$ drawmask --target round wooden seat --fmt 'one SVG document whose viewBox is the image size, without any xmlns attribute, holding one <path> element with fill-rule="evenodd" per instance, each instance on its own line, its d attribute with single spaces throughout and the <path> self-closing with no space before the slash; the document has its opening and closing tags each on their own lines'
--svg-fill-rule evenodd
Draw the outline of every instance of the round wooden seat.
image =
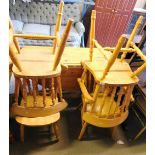
<svg viewBox="0 0 155 155">
<path fill-rule="evenodd" d="M 16 116 L 15 118 L 17 122 L 23 125 L 30 126 L 41 126 L 48 125 L 52 124 L 56 122 L 60 119 L 60 114 L 59 112 L 57 113 L 52 115 L 41 117 L 36 117 L 32 118 L 24 117 Z"/>
<path fill-rule="evenodd" d="M 101 80 L 103 75 L 103 71 L 105 70 L 107 63 L 106 61 L 97 61 L 89 62 L 85 62 L 85 67 L 91 72 L 94 77 L 96 81 L 100 82 L 100 84 L 118 84 L 127 84 L 138 83 L 139 80 L 137 76 L 133 77 L 131 77 L 132 72 L 133 73 L 128 63 L 124 61 L 120 62 L 119 59 L 118 60 L 114 62 L 114 63 L 110 69 L 106 76 L 103 80 Z"/>
<path fill-rule="evenodd" d="M 20 61 L 23 69 L 23 71 L 19 71 L 19 70 L 14 64 L 13 69 L 13 71 L 16 76 L 21 77 L 21 76 L 28 77 L 41 77 L 46 76 L 47 78 L 50 77 L 55 77 L 61 74 L 61 65 L 59 64 L 56 69 L 57 70 L 53 70 L 53 68 L 54 60 L 55 56 L 48 52 L 32 52 L 31 54 L 31 50 L 28 52 L 24 52 L 20 54 L 17 54 L 17 57 Z"/>
</svg>

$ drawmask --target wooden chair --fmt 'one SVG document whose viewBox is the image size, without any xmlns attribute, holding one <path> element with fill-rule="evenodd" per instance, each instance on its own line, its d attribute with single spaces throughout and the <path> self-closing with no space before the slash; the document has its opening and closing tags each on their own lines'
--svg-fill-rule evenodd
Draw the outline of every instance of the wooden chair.
<svg viewBox="0 0 155 155">
<path fill-rule="evenodd" d="M 134 87 L 138 81 L 138 79 L 136 75 L 144 69 L 146 64 L 143 65 L 133 72 L 128 64 L 129 63 L 122 63 L 116 59 L 118 55 L 125 40 L 125 37 L 121 36 L 115 49 L 112 54 L 108 60 L 104 62 L 99 61 L 95 61 L 83 62 L 84 70 L 82 77 L 78 79 L 79 84 L 82 92 L 82 99 L 83 105 L 81 113 L 82 117 L 82 128 L 80 134 L 78 138 L 80 140 L 84 133 L 87 125 L 90 124 L 98 127 L 109 128 L 117 126 L 123 122 L 127 118 L 128 114 L 128 108 L 131 99 L 132 91 Z M 88 75 L 88 71 L 92 76 L 94 81 L 93 88 L 91 91 L 87 91 L 88 81 L 87 83 Z M 145 56 L 142 56 L 142 54 L 132 42 L 131 44 L 133 47 L 145 61 Z"/>
<path fill-rule="evenodd" d="M 14 37 L 24 36 L 24 38 L 45 39 L 53 39 L 56 37 L 48 36 L 39 36 L 17 35 L 13 33 L 12 29 L 10 29 L 9 52 L 10 57 L 13 63 L 13 71 L 15 78 L 15 102 L 12 106 L 10 111 L 16 115 L 15 119 L 20 125 L 20 132 L 21 142 L 24 142 L 24 126 L 40 126 L 53 124 L 53 127 L 57 138 L 58 138 L 57 127 L 57 122 L 60 118 L 60 113 L 67 105 L 66 101 L 62 98 L 61 77 L 61 69 L 60 60 L 66 44 L 67 38 L 73 22 L 74 21 L 70 19 L 68 22 L 60 43 L 60 45 L 57 49 L 57 51 L 53 56 L 50 51 L 49 53 L 39 52 L 34 53 L 30 51 L 23 54 L 16 54 L 17 50 L 16 46 L 14 42 Z M 22 98 L 21 103 L 18 99 L 19 95 L 19 87 L 22 91 Z M 41 89 L 38 88 L 41 83 Z"/>
<path fill-rule="evenodd" d="M 81 111 L 82 119 L 82 128 L 79 137 L 80 140 L 83 135 L 86 128 L 87 124 L 91 124 L 100 127 L 112 127 L 116 126 L 120 124 L 127 118 L 128 114 L 128 106 L 131 100 L 133 100 L 132 96 L 132 92 L 134 85 L 138 82 L 138 78 L 135 76 L 145 69 L 146 66 L 146 58 L 145 57 L 136 45 L 132 41 L 132 37 L 130 40 L 130 47 L 122 48 L 123 42 L 124 44 L 125 37 L 122 36 L 118 42 L 116 48 L 110 47 L 102 47 L 95 39 L 95 25 L 96 13 L 93 9 L 91 18 L 90 39 L 90 58 L 89 62 L 83 62 L 84 70 L 82 77 L 78 80 L 82 93 L 82 98 L 83 106 Z M 145 62 L 143 65 L 133 72 L 132 71 L 128 63 L 124 60 L 118 59 L 117 56 L 120 51 L 122 54 L 129 52 L 134 52 L 138 54 Z M 93 61 L 93 50 L 95 45 L 100 52 L 101 52 L 104 58 L 104 61 Z M 130 36 L 134 37 L 133 36 L 136 31 L 136 27 L 134 33 Z M 92 76 L 94 81 L 92 82 Z"/>
<path fill-rule="evenodd" d="M 14 34 L 14 36 L 17 36 L 13 38 L 14 40 L 15 45 L 19 54 L 20 53 L 23 51 L 28 50 L 30 50 L 24 47 L 22 47 L 22 50 L 20 47 L 17 39 L 19 38 L 28 39 L 44 40 L 46 40 L 44 39 L 49 40 L 53 39 L 53 47 L 47 47 L 42 48 L 42 46 L 29 46 L 30 48 L 32 47 L 33 51 L 37 51 L 39 48 L 39 50 L 45 52 L 43 51 L 47 51 L 51 50 L 51 53 L 55 55 L 56 49 L 59 45 L 61 40 L 60 35 L 59 33 L 62 19 L 64 2 L 62 1 L 61 0 L 59 7 L 57 18 L 55 29 L 54 36 L 40 35 L 23 34 L 15 34 L 11 20 L 10 18 L 9 21 L 9 28 L 11 28 L 13 30 Z"/>
</svg>

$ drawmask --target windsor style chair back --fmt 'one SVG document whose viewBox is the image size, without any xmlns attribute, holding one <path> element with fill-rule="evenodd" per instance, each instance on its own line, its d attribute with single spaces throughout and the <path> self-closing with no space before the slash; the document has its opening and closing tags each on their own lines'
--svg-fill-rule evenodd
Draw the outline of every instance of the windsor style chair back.
<svg viewBox="0 0 155 155">
<path fill-rule="evenodd" d="M 38 52 L 33 54 L 29 52 L 26 54 L 17 54 L 17 49 L 15 45 L 14 40 L 15 35 L 12 29 L 9 30 L 10 34 L 9 41 L 9 54 L 11 59 L 13 63 L 13 71 L 15 78 L 15 102 L 11 108 L 11 112 L 16 115 L 16 121 L 21 124 L 21 141 L 24 142 L 24 125 L 29 126 L 39 126 L 52 124 L 52 122 L 55 126 L 60 117 L 60 113 L 67 105 L 66 101 L 62 98 L 61 75 L 61 68 L 60 61 L 64 50 L 68 35 L 72 25 L 73 21 L 71 18 L 68 22 L 61 40 L 60 45 L 57 49 L 57 52 L 53 55 L 50 53 L 46 53 L 46 54 L 42 52 L 38 53 Z M 19 101 L 19 92 L 20 88 L 22 92 L 22 99 L 23 100 Z M 53 37 L 49 36 L 34 36 L 34 38 L 42 37 L 44 38 L 48 37 L 53 40 Z"/>
</svg>

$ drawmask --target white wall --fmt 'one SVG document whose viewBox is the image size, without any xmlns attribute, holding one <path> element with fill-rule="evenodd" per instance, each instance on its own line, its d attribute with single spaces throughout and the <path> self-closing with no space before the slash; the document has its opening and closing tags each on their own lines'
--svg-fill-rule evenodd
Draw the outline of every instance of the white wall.
<svg viewBox="0 0 155 155">
<path fill-rule="evenodd" d="M 136 5 L 135 3 L 135 8 L 145 8 L 146 0 L 137 0 Z"/>
</svg>

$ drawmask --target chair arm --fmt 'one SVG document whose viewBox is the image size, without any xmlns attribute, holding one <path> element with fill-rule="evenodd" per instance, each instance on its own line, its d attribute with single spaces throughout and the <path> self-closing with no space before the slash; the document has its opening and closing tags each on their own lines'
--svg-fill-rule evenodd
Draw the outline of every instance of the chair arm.
<svg viewBox="0 0 155 155">
<path fill-rule="evenodd" d="M 84 23 L 78 22 L 76 23 L 75 24 L 75 28 L 80 36 L 82 36 L 85 31 L 85 28 L 83 24 Z"/>
<path fill-rule="evenodd" d="M 43 40 L 51 40 L 56 39 L 56 36 L 40 35 L 26 34 L 15 34 L 13 35 L 15 38 L 19 38 L 30 39 Z"/>
<path fill-rule="evenodd" d="M 94 101 L 93 97 L 90 96 L 84 84 L 80 78 L 77 79 L 77 80 L 81 89 L 82 93 L 87 100 L 88 98 L 88 100 L 93 102 Z"/>
</svg>

